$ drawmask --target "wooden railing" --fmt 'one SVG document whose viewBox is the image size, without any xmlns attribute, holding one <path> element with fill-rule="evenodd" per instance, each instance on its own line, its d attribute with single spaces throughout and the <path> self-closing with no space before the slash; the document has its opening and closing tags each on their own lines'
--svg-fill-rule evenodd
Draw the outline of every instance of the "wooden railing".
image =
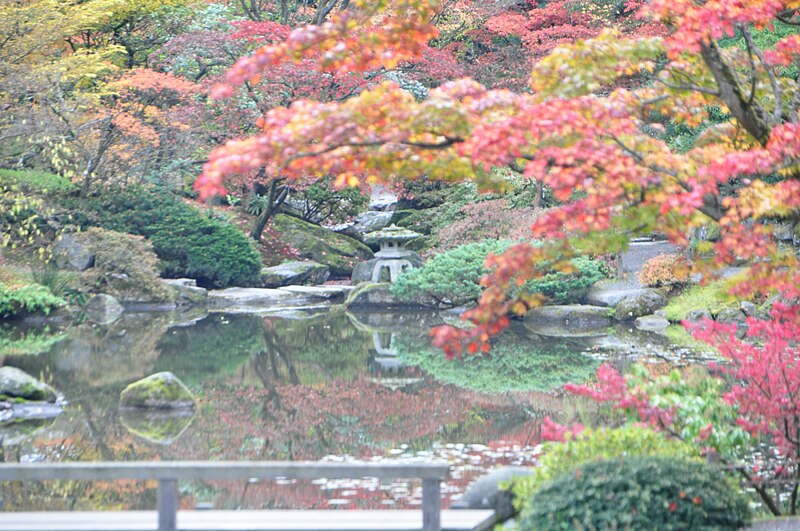
<svg viewBox="0 0 800 531">
<path fill-rule="evenodd" d="M 393 464 L 379 463 L 282 462 L 188 461 L 168 461 L 163 462 L 90 462 L 11 464 L 0 464 L 0 481 L 85 480 L 158 480 L 158 531 L 175 531 L 177 527 L 178 495 L 177 484 L 178 480 L 237 480 L 286 478 L 291 479 L 314 479 L 321 478 L 340 479 L 370 477 L 381 479 L 408 478 L 422 478 L 422 531 L 441 531 L 440 484 L 449 475 L 449 465 L 436 463 Z"/>
</svg>

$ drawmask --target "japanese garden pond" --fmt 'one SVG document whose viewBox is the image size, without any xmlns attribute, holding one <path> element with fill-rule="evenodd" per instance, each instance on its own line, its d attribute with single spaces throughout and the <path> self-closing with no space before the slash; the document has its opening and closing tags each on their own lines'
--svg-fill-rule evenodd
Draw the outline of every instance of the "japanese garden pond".
<svg viewBox="0 0 800 531">
<path fill-rule="evenodd" d="M 340 309 L 290 310 L 261 314 L 229 314 L 127 313 L 113 325 L 63 324 L 0 330 L 0 361 L 49 382 L 65 396 L 64 412 L 53 419 L 0 424 L 4 460 L 16 462 L 88 460 L 430 460 L 446 460 L 453 468 L 444 499 L 457 500 L 471 480 L 497 465 L 535 465 L 543 417 L 566 420 L 578 414 L 591 415 L 591 406 L 559 391 L 564 382 L 586 382 L 604 359 L 619 365 L 645 358 L 671 367 L 690 351 L 672 344 L 668 336 L 621 327 L 583 337 L 547 337 L 529 329 L 525 322 L 515 322 L 496 342 L 491 354 L 451 361 L 429 345 L 429 329 L 456 316 L 436 313 L 352 314 Z M 250 483 L 198 482 L 181 485 L 182 505 L 222 508 L 401 508 L 419 504 L 419 485 L 408 481 L 379 484 L 376 480 L 320 481 L 283 481 Z M 63 482 L 43 484 L 2 484 L 0 491 L 4 510 L 150 508 L 155 504 L 155 485 L 138 483 L 86 484 Z M 120 391 L 131 382 L 158 371 L 172 371 L 195 392 L 199 403 L 193 414 L 134 414 L 118 409 Z"/>
</svg>

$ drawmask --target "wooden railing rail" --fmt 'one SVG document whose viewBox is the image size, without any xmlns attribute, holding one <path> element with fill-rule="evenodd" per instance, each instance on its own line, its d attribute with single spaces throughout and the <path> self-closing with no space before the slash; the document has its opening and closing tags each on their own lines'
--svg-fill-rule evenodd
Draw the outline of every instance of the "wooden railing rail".
<svg viewBox="0 0 800 531">
<path fill-rule="evenodd" d="M 159 462 L 93 462 L 0 464 L 0 481 L 85 480 L 158 480 L 158 531 L 175 531 L 177 523 L 178 499 L 177 481 L 182 480 L 231 480 L 284 478 L 289 479 L 310 479 L 325 478 L 338 479 L 372 477 L 380 479 L 409 478 L 422 478 L 422 499 L 423 531 L 441 531 L 440 491 L 441 481 L 448 478 L 450 465 L 437 463 L 413 463 L 409 464 L 352 462 L 342 463 L 323 462 L 215 461 L 164 461 Z"/>
</svg>

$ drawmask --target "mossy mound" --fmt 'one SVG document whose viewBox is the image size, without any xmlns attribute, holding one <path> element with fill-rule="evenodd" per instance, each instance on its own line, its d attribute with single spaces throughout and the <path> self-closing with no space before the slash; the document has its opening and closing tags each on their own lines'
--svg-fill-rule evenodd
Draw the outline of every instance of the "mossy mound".
<svg viewBox="0 0 800 531">
<path fill-rule="evenodd" d="M 171 372 L 161 372 L 149 376 L 127 386 L 120 395 L 120 408 L 167 409 L 188 409 L 194 406 L 195 398 L 186 386 Z"/>
<path fill-rule="evenodd" d="M 404 210 L 396 211 L 392 221 L 398 226 L 406 228 L 422 234 L 429 235 L 433 232 L 435 217 L 434 212 L 425 210 L 410 210 Z"/>
<path fill-rule="evenodd" d="M 277 214 L 272 221 L 272 227 L 281 234 L 281 240 L 293 248 L 298 250 L 301 258 L 312 260 L 328 267 L 333 278 L 342 278 L 349 277 L 355 265 L 360 262 L 371 259 L 374 255 L 370 248 L 358 241 L 320 226 L 283 214 Z"/>
</svg>

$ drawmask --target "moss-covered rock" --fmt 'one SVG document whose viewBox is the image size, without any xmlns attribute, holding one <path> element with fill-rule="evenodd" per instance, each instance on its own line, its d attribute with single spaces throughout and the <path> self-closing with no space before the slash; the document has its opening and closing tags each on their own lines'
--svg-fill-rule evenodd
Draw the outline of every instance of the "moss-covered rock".
<svg viewBox="0 0 800 531">
<path fill-rule="evenodd" d="M 208 298 L 208 290 L 197 286 L 196 280 L 183 278 L 181 279 L 162 279 L 162 283 L 167 286 L 174 292 L 176 302 L 181 306 L 186 306 L 201 305 L 205 304 Z"/>
<path fill-rule="evenodd" d="M 422 234 L 429 235 L 433 232 L 435 219 L 434 211 L 422 210 L 404 210 L 400 211 L 395 211 L 395 215 L 392 220 L 397 226 L 409 229 Z"/>
<path fill-rule="evenodd" d="M 320 226 L 283 214 L 277 214 L 272 221 L 272 227 L 281 234 L 282 241 L 298 250 L 301 258 L 312 260 L 328 267 L 333 278 L 342 278 L 349 277 L 354 266 L 359 262 L 373 258 L 372 250 L 361 242 Z"/>
<path fill-rule="evenodd" d="M 645 290 L 634 295 L 629 295 L 621 299 L 616 306 L 615 311 L 615 318 L 619 321 L 631 321 L 643 316 L 650 315 L 655 311 L 665 306 L 667 302 L 665 297 L 659 293 L 653 290 Z"/>
<path fill-rule="evenodd" d="M 39 381 L 23 371 L 14 367 L 6 366 L 0 368 L 0 400 L 7 400 L 14 401 L 18 400 L 55 402 L 57 398 L 55 390 L 47 384 Z"/>
<path fill-rule="evenodd" d="M 120 407 L 125 408 L 181 409 L 192 408 L 195 402 L 195 398 L 186 386 L 171 372 L 161 372 L 149 376 L 127 386 L 120 395 Z"/>
</svg>

